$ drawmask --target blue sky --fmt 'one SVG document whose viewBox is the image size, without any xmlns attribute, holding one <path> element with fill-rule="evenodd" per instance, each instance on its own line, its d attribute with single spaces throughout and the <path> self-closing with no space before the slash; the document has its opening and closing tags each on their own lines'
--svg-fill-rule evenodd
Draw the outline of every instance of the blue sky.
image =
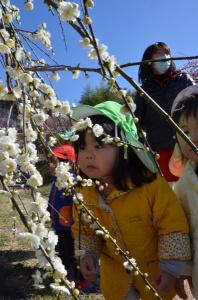
<svg viewBox="0 0 198 300">
<path fill-rule="evenodd" d="M 162 41 L 167 42 L 171 49 L 173 56 L 183 56 L 198 55 L 197 30 L 197 24 L 198 0 L 168 0 L 164 1 L 154 0 L 95 0 L 95 7 L 90 12 L 96 37 L 103 43 L 109 47 L 109 54 L 115 55 L 119 64 L 141 60 L 142 55 L 147 46 L 157 41 Z M 66 23 L 64 23 L 65 33 L 67 44 L 67 51 L 65 50 L 64 45 L 58 24 L 57 16 L 52 17 L 41 0 L 34 0 L 35 9 L 32 11 L 24 11 L 23 6 L 24 0 L 13 0 L 12 3 L 17 5 L 21 11 L 21 28 L 31 30 L 35 30 L 40 23 L 46 22 L 48 26 L 47 29 L 52 33 L 52 45 L 56 53 L 54 57 L 59 64 L 74 65 L 80 64 L 83 67 L 88 67 L 96 66 L 96 63 L 88 59 L 86 50 L 79 45 L 80 36 Z M 94 87 L 99 86 L 101 81 L 101 76 L 91 73 L 89 79 L 84 78 L 83 74 L 76 80 L 71 79 L 71 73 L 69 72 L 64 74 L 60 72 L 61 80 L 54 84 L 55 89 L 60 100 L 67 100 L 72 103 L 77 103 L 86 85 Z M 138 71 L 137 67 L 131 67 L 124 70 L 137 81 L 137 75 Z M 122 87 L 132 89 L 126 81 L 119 79 L 119 82 Z M 176 62 L 178 67 L 183 66 L 184 62 Z M 41 52 L 39 57 L 47 59 Z"/>
</svg>

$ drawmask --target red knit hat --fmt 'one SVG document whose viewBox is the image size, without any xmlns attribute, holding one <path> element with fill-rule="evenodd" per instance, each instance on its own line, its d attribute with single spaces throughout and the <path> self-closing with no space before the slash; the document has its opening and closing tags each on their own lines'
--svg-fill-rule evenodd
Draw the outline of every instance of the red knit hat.
<svg viewBox="0 0 198 300">
<path fill-rule="evenodd" d="M 58 158 L 59 158 L 70 161 L 75 162 L 76 158 L 75 151 L 74 152 L 74 147 L 70 145 L 62 145 L 55 147 L 53 150 L 54 155 Z"/>
</svg>

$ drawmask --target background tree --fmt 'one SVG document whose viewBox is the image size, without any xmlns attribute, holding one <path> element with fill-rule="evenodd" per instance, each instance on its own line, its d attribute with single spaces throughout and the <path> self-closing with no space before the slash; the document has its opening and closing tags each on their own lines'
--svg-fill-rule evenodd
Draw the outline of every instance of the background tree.
<svg viewBox="0 0 198 300">
<path fill-rule="evenodd" d="M 107 86 L 106 84 L 102 83 L 101 83 L 99 87 L 93 88 L 89 85 L 86 86 L 81 97 L 80 103 L 93 106 L 97 104 L 105 101 L 112 100 L 122 104 L 123 102 L 123 101 L 120 94 L 116 91 L 114 91 Z M 134 96 L 134 92 L 132 92 L 129 90 L 127 90 L 127 95 Z"/>
</svg>

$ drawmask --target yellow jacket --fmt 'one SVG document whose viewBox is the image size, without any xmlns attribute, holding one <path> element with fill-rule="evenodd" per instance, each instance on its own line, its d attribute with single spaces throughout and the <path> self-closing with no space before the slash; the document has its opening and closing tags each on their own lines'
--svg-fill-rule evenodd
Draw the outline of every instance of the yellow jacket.
<svg viewBox="0 0 198 300">
<path fill-rule="evenodd" d="M 132 188 L 127 192 L 119 191 L 114 189 L 110 195 L 104 200 L 94 187 L 87 187 L 83 188 L 79 191 L 83 194 L 84 200 L 87 206 L 116 240 L 123 250 L 128 250 L 130 258 L 135 258 L 141 270 L 149 274 L 150 282 L 158 269 L 158 264 L 160 259 L 171 259 L 186 260 L 190 259 L 189 241 L 188 234 L 188 225 L 182 208 L 179 202 L 169 186 L 161 176 L 159 176 L 151 183 L 145 184 L 141 187 Z M 150 300 L 155 298 L 151 292 L 146 292 L 144 282 L 140 276 L 134 276 L 126 272 L 123 266 L 124 259 L 120 256 L 116 255 L 114 247 L 109 240 L 103 240 L 100 236 L 96 236 L 93 229 L 92 230 L 87 223 L 81 226 L 81 249 L 90 250 L 96 250 L 100 251 L 100 272 L 101 290 L 106 300 L 123 300 L 129 289 L 130 285 L 136 288 L 139 292 L 142 300 Z M 78 239 L 79 219 L 76 209 L 74 207 L 74 217 L 73 234 Z M 171 299 L 174 295 L 174 290 L 173 293 L 162 295 L 163 299 Z"/>
</svg>

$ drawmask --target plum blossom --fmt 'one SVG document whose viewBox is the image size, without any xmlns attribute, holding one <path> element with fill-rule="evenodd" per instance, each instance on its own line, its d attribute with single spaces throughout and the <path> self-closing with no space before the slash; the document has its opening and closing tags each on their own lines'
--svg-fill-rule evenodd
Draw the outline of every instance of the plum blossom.
<svg viewBox="0 0 198 300">
<path fill-rule="evenodd" d="M 2 43 L 0 43 L 0 53 L 5 54 L 10 54 L 11 52 L 10 48 L 6 45 Z"/>
<path fill-rule="evenodd" d="M 51 33 L 45 30 L 46 26 L 46 24 L 44 23 L 40 25 L 36 31 L 37 32 L 32 35 L 32 39 L 35 40 L 37 39 L 38 40 L 49 50 L 53 49 L 52 48 L 51 43 Z"/>
<path fill-rule="evenodd" d="M 23 73 L 19 76 L 19 80 L 20 80 L 22 84 L 26 86 L 27 85 L 33 81 L 33 77 L 29 74 L 27 73 Z"/>
<path fill-rule="evenodd" d="M 33 0 L 27 0 L 24 4 L 24 6 L 26 10 L 33 10 L 34 8 Z"/>
<path fill-rule="evenodd" d="M 129 261 L 125 261 L 123 264 L 124 268 L 130 272 L 134 270 L 134 269 L 137 265 L 136 261 L 133 257 L 132 259 L 131 257 L 130 262 Z"/>
<path fill-rule="evenodd" d="M 74 79 L 78 79 L 78 78 L 80 75 L 80 71 L 79 70 L 75 70 L 73 71 L 72 72 L 72 78 Z"/>
<path fill-rule="evenodd" d="M 90 44 L 90 39 L 87 37 L 83 38 L 81 41 L 80 39 L 80 44 L 85 47 L 89 46 Z"/>
<path fill-rule="evenodd" d="M 41 175 L 37 170 L 33 175 L 31 175 L 29 179 L 28 178 L 27 183 L 28 185 L 33 187 L 36 188 L 39 186 L 41 186 L 43 183 L 43 179 Z"/>
<path fill-rule="evenodd" d="M 5 43 L 3 42 L 8 40 L 10 36 L 9 32 L 5 29 L 0 29 L 0 42 L 3 43 Z"/>
<path fill-rule="evenodd" d="M 42 126 L 49 116 L 50 115 L 48 115 L 43 112 L 39 112 L 41 113 L 34 114 L 32 117 L 33 121 L 37 124 L 35 125 Z"/>
<path fill-rule="evenodd" d="M 46 287 L 43 285 L 43 279 L 40 271 L 38 270 L 37 269 L 34 275 L 32 275 L 33 280 L 34 278 L 34 283 L 33 285 L 35 288 L 42 289 Z"/>
<path fill-rule="evenodd" d="M 19 238 L 26 241 L 29 246 L 34 249 L 38 249 L 40 245 L 40 239 L 37 235 L 27 232 L 23 233 L 19 233 Z"/>
<path fill-rule="evenodd" d="M 70 295 L 70 293 L 68 289 L 64 286 L 63 285 L 59 285 L 56 283 L 51 283 L 50 286 L 52 289 L 53 290 L 56 292 L 62 292 L 68 295 Z"/>
<path fill-rule="evenodd" d="M 50 76 L 49 75 L 49 79 L 53 81 L 57 81 L 60 80 L 60 77 L 58 73 L 56 72 L 52 72 Z"/>
<path fill-rule="evenodd" d="M 101 58 L 102 59 L 106 60 L 108 58 L 109 54 L 107 50 L 109 48 L 105 45 L 103 44 L 99 44 L 99 42 L 97 46 L 99 54 Z M 98 58 L 97 53 L 95 49 L 91 44 L 90 47 L 88 54 L 88 57 L 93 60 L 97 60 Z"/>
<path fill-rule="evenodd" d="M 37 139 L 37 132 L 33 130 L 33 128 L 29 125 L 27 129 L 26 128 L 26 133 L 27 141 L 32 142 L 36 141 Z"/>
<path fill-rule="evenodd" d="M 16 50 L 15 55 L 16 60 L 20 62 L 20 61 L 26 57 L 24 49 L 22 47 L 18 47 Z"/>
<path fill-rule="evenodd" d="M 78 4 L 73 2 L 74 3 L 67 1 L 63 1 L 59 3 L 59 5 L 58 10 L 57 10 L 60 15 L 60 18 L 65 21 L 75 21 L 80 15 L 79 6 Z"/>
<path fill-rule="evenodd" d="M 93 8 L 94 6 L 94 1 L 92 0 L 86 0 L 85 2 L 85 6 L 88 8 Z"/>
<path fill-rule="evenodd" d="M 93 125 L 91 119 L 87 117 L 86 119 L 81 119 L 71 128 L 74 132 L 80 130 L 84 130 L 88 128 L 92 128 Z"/>
<path fill-rule="evenodd" d="M 74 185 L 74 177 L 70 172 L 69 168 L 68 167 L 69 163 L 65 163 L 61 162 L 57 167 L 55 173 L 56 171 L 57 182 L 56 180 L 56 185 L 58 189 L 64 189 L 62 188 L 68 189 L 72 186 Z"/>
<path fill-rule="evenodd" d="M 6 159 L 0 161 L 0 174 L 3 176 L 8 175 L 6 174 L 11 173 L 15 171 L 17 167 L 17 163 L 15 159 L 10 158 L 6 158 Z"/>
<path fill-rule="evenodd" d="M 100 137 L 104 132 L 103 127 L 101 125 L 97 124 L 95 124 L 92 128 L 92 130 L 94 134 L 96 137 Z"/>
</svg>

